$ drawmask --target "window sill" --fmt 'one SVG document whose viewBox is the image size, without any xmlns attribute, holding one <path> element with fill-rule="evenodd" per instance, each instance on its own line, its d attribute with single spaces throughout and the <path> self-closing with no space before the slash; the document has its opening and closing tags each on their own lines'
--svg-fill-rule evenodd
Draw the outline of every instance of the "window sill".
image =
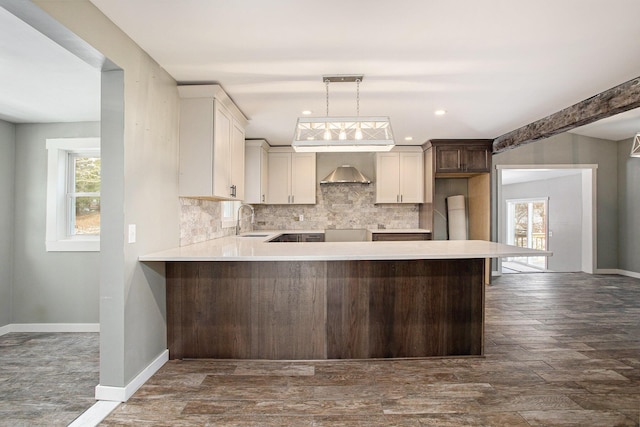
<svg viewBox="0 0 640 427">
<path fill-rule="evenodd" d="M 237 221 L 235 220 L 225 220 L 221 221 L 221 228 L 229 228 L 236 227 L 237 223 Z"/>
<path fill-rule="evenodd" d="M 57 241 L 46 241 L 46 252 L 100 252 L 100 240 L 59 240 Z"/>
</svg>

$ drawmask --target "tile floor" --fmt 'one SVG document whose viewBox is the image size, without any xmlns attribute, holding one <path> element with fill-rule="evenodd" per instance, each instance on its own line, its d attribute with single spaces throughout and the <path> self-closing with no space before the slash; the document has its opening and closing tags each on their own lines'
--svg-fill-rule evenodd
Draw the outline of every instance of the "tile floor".
<svg viewBox="0 0 640 427">
<path fill-rule="evenodd" d="M 0 426 L 20 427 L 25 426 L 66 426 L 95 403 L 94 390 L 99 381 L 99 335 L 95 333 L 10 333 L 0 337 Z"/>
<path fill-rule="evenodd" d="M 496 279 L 486 292 L 486 357 L 449 359 L 293 362 L 188 360 L 169 362 L 126 403 L 119 406 L 102 424 L 106 426 L 449 426 L 476 425 L 507 426 L 638 426 L 640 419 L 640 280 L 618 276 L 594 276 L 583 274 L 548 274 L 506 275 Z"/>
<path fill-rule="evenodd" d="M 486 290 L 486 357 L 449 359 L 293 362 L 188 360 L 169 362 L 126 403 L 119 406 L 101 425 L 110 426 L 454 426 L 471 425 L 510 426 L 638 426 L 640 422 L 640 280 L 618 276 L 548 273 L 501 276 Z M 93 390 L 98 381 L 98 334 L 14 334 L 0 336 L 0 426 L 65 426 L 93 404 Z"/>
</svg>

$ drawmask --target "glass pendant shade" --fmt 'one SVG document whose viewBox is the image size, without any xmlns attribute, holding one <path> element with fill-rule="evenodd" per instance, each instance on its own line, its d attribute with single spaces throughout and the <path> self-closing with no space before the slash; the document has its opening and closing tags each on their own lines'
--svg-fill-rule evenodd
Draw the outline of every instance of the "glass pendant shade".
<svg viewBox="0 0 640 427">
<path fill-rule="evenodd" d="M 630 155 L 632 157 L 636 157 L 640 158 L 640 133 L 639 133 L 634 136 L 631 152 Z"/>
<path fill-rule="evenodd" d="M 326 86 L 326 99 L 327 113 L 325 117 L 300 117 L 297 121 L 292 144 L 295 151 L 302 152 L 365 152 L 390 151 L 395 145 L 389 117 L 370 117 L 360 116 L 359 102 L 360 98 L 359 87 L 364 75 L 337 75 L 335 76 L 323 76 L 323 81 Z M 329 86 L 330 82 L 353 82 L 357 83 L 356 116 L 346 117 L 329 117 Z"/>
<path fill-rule="evenodd" d="M 292 145 L 295 151 L 304 152 L 352 152 L 357 151 L 370 152 L 391 150 L 395 144 L 390 122 L 388 117 L 300 117 L 297 122 Z"/>
</svg>

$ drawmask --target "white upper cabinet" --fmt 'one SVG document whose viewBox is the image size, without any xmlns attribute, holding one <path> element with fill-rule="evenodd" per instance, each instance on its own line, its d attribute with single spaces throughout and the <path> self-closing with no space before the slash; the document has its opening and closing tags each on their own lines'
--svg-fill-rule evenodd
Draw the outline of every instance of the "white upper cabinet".
<svg viewBox="0 0 640 427">
<path fill-rule="evenodd" d="M 424 203 L 424 178 L 423 167 L 424 163 L 422 147 L 395 147 L 392 151 L 376 153 L 376 203 Z"/>
<path fill-rule="evenodd" d="M 245 195 L 244 199 L 245 203 L 254 204 L 259 204 L 266 203 L 267 188 L 268 180 L 268 150 L 269 146 L 265 140 L 248 140 L 245 144 Z"/>
<path fill-rule="evenodd" d="M 316 204 L 316 153 L 297 153 L 288 148 L 270 148 L 268 155 L 268 181 L 267 204 Z"/>
<path fill-rule="evenodd" d="M 180 196 L 228 200 L 242 200 L 244 196 L 245 128 L 248 121 L 219 85 L 190 85 L 177 87 L 181 98 L 180 125 L 180 175 L 179 182 Z"/>
</svg>

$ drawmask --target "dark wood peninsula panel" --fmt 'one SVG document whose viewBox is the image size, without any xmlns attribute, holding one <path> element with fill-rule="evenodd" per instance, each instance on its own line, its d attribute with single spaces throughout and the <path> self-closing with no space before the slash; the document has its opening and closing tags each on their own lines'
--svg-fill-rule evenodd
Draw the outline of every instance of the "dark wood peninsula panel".
<svg viewBox="0 0 640 427">
<path fill-rule="evenodd" d="M 482 355 L 484 315 L 483 259 L 445 259 L 439 260 L 350 261 L 295 261 L 167 262 L 167 321 L 170 358 L 296 359 L 344 359 Z"/>
</svg>

